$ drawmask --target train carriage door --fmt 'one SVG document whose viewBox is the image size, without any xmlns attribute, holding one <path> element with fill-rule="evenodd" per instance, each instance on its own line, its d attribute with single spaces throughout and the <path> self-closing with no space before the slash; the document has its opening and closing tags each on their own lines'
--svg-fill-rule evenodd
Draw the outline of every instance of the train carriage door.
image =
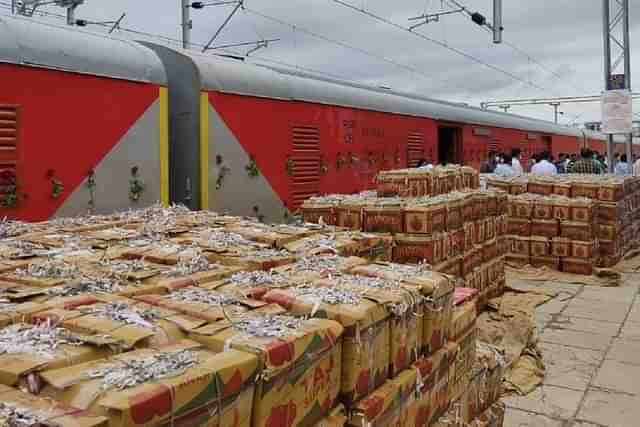
<svg viewBox="0 0 640 427">
<path fill-rule="evenodd" d="M 290 155 L 287 161 L 287 171 L 290 178 L 290 193 L 288 203 L 288 208 L 293 212 L 297 210 L 305 200 L 320 193 L 321 158 L 320 139 L 320 131 L 318 126 L 314 125 L 294 125 L 291 129 L 292 142 Z"/>
<path fill-rule="evenodd" d="M 460 127 L 452 126 L 440 126 L 438 129 L 438 163 L 443 164 L 443 163 L 452 164 L 462 164 L 463 160 L 462 141 L 462 133 Z"/>
<path fill-rule="evenodd" d="M 546 151 L 550 153 L 552 152 L 552 137 L 548 135 L 543 135 L 542 138 L 542 151 Z"/>
</svg>

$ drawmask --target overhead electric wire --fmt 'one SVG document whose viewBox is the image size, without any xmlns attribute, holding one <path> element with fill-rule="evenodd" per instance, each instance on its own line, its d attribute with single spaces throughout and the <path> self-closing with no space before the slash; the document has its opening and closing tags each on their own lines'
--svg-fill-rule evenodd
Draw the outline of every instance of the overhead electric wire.
<svg viewBox="0 0 640 427">
<path fill-rule="evenodd" d="M 388 19 L 366 10 L 361 9 L 351 3 L 341 0 L 327 0 L 365 15 L 377 21 L 393 27 L 413 35 L 431 43 L 453 52 L 460 56 L 472 61 L 485 67 L 493 70 L 510 78 L 542 91 L 547 91 L 549 90 L 537 84 L 528 81 L 509 71 L 489 63 L 447 43 L 441 41 L 430 37 L 416 31 L 413 31 Z"/>
<path fill-rule="evenodd" d="M 315 38 L 340 47 L 358 52 L 366 56 L 368 56 L 419 75 L 431 81 L 435 81 L 449 85 L 452 82 L 436 78 L 424 72 L 418 68 L 399 62 L 395 60 L 360 47 L 352 45 L 343 41 L 334 39 L 300 26 L 266 14 L 262 12 L 249 8 L 245 6 L 245 11 L 249 13 L 267 20 L 286 26 Z M 470 93 L 469 89 L 465 88 L 467 95 Z"/>
<path fill-rule="evenodd" d="M 568 76 L 563 76 L 554 71 L 547 67 L 534 57 L 530 54 L 507 40 L 503 40 L 502 43 L 517 52 L 526 57 L 530 62 L 534 63 L 543 70 L 555 77 L 559 80 L 567 80 Z M 445 0 L 450 6 L 464 9 L 468 15 L 472 15 L 468 7 L 456 0 Z M 584 88 L 579 88 L 575 85 L 571 84 L 574 88 L 580 91 L 584 90 Z M 481 28 L 484 28 L 488 33 L 492 33 L 492 30 L 491 30 L 485 26 Z"/>
</svg>

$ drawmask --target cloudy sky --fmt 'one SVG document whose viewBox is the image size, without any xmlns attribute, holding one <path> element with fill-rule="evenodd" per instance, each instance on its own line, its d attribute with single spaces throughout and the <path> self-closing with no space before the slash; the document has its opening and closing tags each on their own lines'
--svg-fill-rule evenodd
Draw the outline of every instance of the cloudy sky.
<svg viewBox="0 0 640 427">
<path fill-rule="evenodd" d="M 487 100 L 600 94 L 603 86 L 602 31 L 602 0 L 504 0 L 504 38 L 509 44 L 493 45 L 490 33 L 475 25 L 463 14 L 445 16 L 439 22 L 421 26 L 416 32 L 461 52 L 456 53 L 440 45 L 349 8 L 339 2 L 352 5 L 406 28 L 409 17 L 452 9 L 445 0 L 245 0 L 245 10 L 237 13 L 213 45 L 220 45 L 274 38 L 282 40 L 254 53 L 254 61 L 269 60 L 357 81 L 475 105 Z M 126 12 L 124 27 L 177 39 L 180 38 L 180 0 L 87 0 L 77 11 L 78 18 L 93 20 L 111 20 Z M 205 44 L 233 8 L 233 4 L 192 11 L 194 44 Z M 568 124 L 599 119 L 601 107 L 595 104 L 563 104 L 561 121 Z M 640 1 L 631 0 L 632 56 L 636 86 L 640 89 Z M 553 109 L 548 106 L 512 107 L 511 112 L 553 120 Z M 492 0 L 458 0 L 462 4 L 491 18 Z M 42 9 L 57 12 L 62 10 L 51 5 Z M 233 48 L 236 53 L 246 52 L 250 48 Z M 636 110 L 640 112 L 640 102 L 636 102 Z M 131 37 L 142 37 L 120 32 Z"/>
</svg>

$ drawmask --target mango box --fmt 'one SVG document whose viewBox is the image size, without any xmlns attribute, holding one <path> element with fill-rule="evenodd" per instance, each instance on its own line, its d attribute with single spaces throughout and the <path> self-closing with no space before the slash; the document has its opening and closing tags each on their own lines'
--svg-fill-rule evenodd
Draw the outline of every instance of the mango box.
<svg viewBox="0 0 640 427">
<path fill-rule="evenodd" d="M 268 248 L 264 249 L 239 248 L 237 249 L 228 249 L 223 251 L 211 252 L 207 252 L 207 258 L 212 262 L 216 262 L 228 266 L 235 266 L 243 269 L 268 271 L 273 268 L 292 263 L 298 260 L 299 257 L 285 250 L 280 250 Z"/>
<path fill-rule="evenodd" d="M 11 386 L 24 386 L 36 393 L 40 387 L 40 375 L 48 370 L 70 366 L 105 357 L 112 353 L 111 346 L 118 347 L 119 341 L 107 336 L 98 336 L 92 337 L 73 334 L 86 343 L 80 345 L 62 344 L 48 354 L 26 353 L 0 354 L 0 384 Z M 14 328 L 19 332 L 23 332 L 35 326 L 19 323 L 3 328 L 0 333 L 9 328 Z"/>
<path fill-rule="evenodd" d="M 433 354 L 436 351 L 444 346 L 450 335 L 451 324 L 453 312 L 454 291 L 455 287 L 452 277 L 446 276 L 448 280 L 439 280 L 438 285 L 430 297 L 430 299 L 425 305 L 423 346 L 427 355 Z"/>
<path fill-rule="evenodd" d="M 417 377 L 417 372 L 413 369 L 402 371 L 396 378 L 387 381 L 384 385 L 359 402 L 357 406 L 351 411 L 348 423 L 350 427 L 385 427 L 389 426 L 400 427 L 413 427 L 409 422 L 410 418 L 409 413 L 418 395 L 416 391 Z"/>
<path fill-rule="evenodd" d="M 340 404 L 332 410 L 330 414 L 319 421 L 312 427 L 345 427 L 347 422 L 346 410 L 344 406 Z"/>
<path fill-rule="evenodd" d="M 331 319 L 338 322 L 344 327 L 342 360 L 342 371 L 340 401 L 349 408 L 356 402 L 384 383 L 389 376 L 390 354 L 390 314 L 383 304 L 362 297 L 362 291 L 352 290 L 345 291 L 353 296 L 353 303 L 336 303 L 325 298 L 324 291 L 333 287 L 315 283 L 304 286 L 270 291 L 264 296 L 264 300 L 281 306 L 294 315 L 313 315 L 314 317 Z"/>
<path fill-rule="evenodd" d="M 463 392 L 468 391 L 469 385 L 473 376 L 473 368 L 476 361 L 476 345 L 478 332 L 475 324 L 456 342 L 458 345 L 458 354 L 455 362 L 452 397 L 453 401 L 461 398 Z"/>
<path fill-rule="evenodd" d="M 0 280 L 37 287 L 46 288 L 73 282 L 80 273 L 79 269 L 75 264 L 59 261 L 53 262 L 40 260 L 42 261 L 34 261 L 30 263 L 22 269 L 13 269 L 0 274 Z M 28 268 L 31 266 L 46 265 L 68 269 L 68 274 L 57 276 L 59 277 L 52 276 L 48 277 L 39 275 L 35 276 L 28 273 Z"/>
<path fill-rule="evenodd" d="M 439 371 L 440 365 L 448 355 L 447 349 L 442 349 L 428 357 L 422 357 L 411 366 L 415 369 L 417 374 L 416 381 L 416 398 L 409 406 L 409 421 L 408 425 L 412 427 L 427 427 L 432 423 L 434 415 L 435 388 Z"/>
<path fill-rule="evenodd" d="M 71 331 L 88 336 L 107 336 L 116 341 L 121 349 L 141 348 L 166 345 L 173 342 L 185 339 L 188 332 L 203 325 L 206 321 L 196 317 L 192 317 L 166 308 L 150 305 L 143 302 L 122 297 L 103 294 L 54 299 L 50 301 L 47 308 L 33 315 L 32 321 L 38 323 L 49 321 L 53 324 L 61 326 Z M 117 306 L 119 312 L 130 317 L 133 321 L 129 323 L 111 318 L 104 314 L 105 309 Z"/>
<path fill-rule="evenodd" d="M 290 243 L 315 234 L 326 231 L 332 231 L 332 227 L 313 226 L 305 227 L 282 224 L 276 225 L 267 225 L 259 223 L 249 226 L 244 226 L 241 224 L 236 224 L 226 227 L 226 230 L 236 233 L 249 240 L 267 244 L 275 248 L 280 249 L 284 248 L 286 244 Z"/>
<path fill-rule="evenodd" d="M 433 419 L 437 419 L 446 413 L 450 405 L 454 389 L 455 369 L 458 352 L 458 345 L 453 342 L 449 342 L 443 347 L 444 353 L 438 369 L 434 391 L 432 395 L 432 406 L 434 414 Z"/>
<path fill-rule="evenodd" d="M 156 284 L 160 275 L 170 268 L 166 265 L 153 263 L 143 259 L 132 260 L 114 258 L 116 259 L 94 259 L 84 260 L 78 263 L 79 268 L 87 275 L 97 277 L 104 276 L 111 277 L 115 277 L 122 281 L 123 293 L 130 295 L 134 295 L 143 291 L 139 288 L 147 287 L 149 292 L 158 291 L 162 288 Z M 139 290 L 129 289 L 125 289 L 129 286 L 135 286 Z"/>
<path fill-rule="evenodd" d="M 376 262 L 366 265 L 356 266 L 350 270 L 351 273 L 370 277 L 375 277 L 400 282 L 404 284 L 416 286 L 420 289 L 420 293 L 425 296 L 431 296 L 437 288 L 439 288 L 444 282 L 448 282 L 446 276 L 427 269 L 425 265 L 415 265 L 399 264 L 387 262 Z"/>
<path fill-rule="evenodd" d="M 190 337 L 214 351 L 219 352 L 230 348 L 255 354 L 259 359 L 260 380 L 257 384 L 254 406 L 253 427 L 266 427 L 281 425 L 301 427 L 312 425 L 326 415 L 335 404 L 340 388 L 340 380 L 342 349 L 341 337 L 344 329 L 338 322 L 324 319 L 309 319 L 303 320 L 294 334 L 276 338 L 253 335 L 239 330 L 233 326 L 234 321 L 258 317 L 251 312 L 234 318 L 230 323 L 226 321 L 208 325 L 194 331 Z M 290 320 L 290 316 L 276 315 L 268 318 L 279 317 Z"/>
<path fill-rule="evenodd" d="M 292 286 L 296 283 L 296 279 L 292 278 L 287 272 L 282 272 L 278 269 L 283 269 L 287 266 L 283 266 L 269 271 L 261 271 L 263 270 L 239 272 L 225 279 L 216 281 L 203 285 L 203 287 L 225 293 L 251 299 L 259 299 L 267 292 L 272 289 L 284 288 Z"/>
<path fill-rule="evenodd" d="M 232 350 L 217 354 L 204 350 L 201 345 L 191 341 L 182 341 L 159 349 L 145 349 L 79 365 L 47 372 L 43 378 L 45 386 L 40 395 L 50 397 L 77 408 L 108 417 L 110 427 L 118 427 L 182 425 L 216 427 L 250 427 L 254 388 L 258 365 L 257 358 L 249 353 Z M 194 352 L 197 359 L 197 364 L 176 375 L 123 389 L 104 388 L 102 378 L 89 378 L 87 374 L 106 365 L 124 367 L 129 360 L 143 359 L 159 353 L 170 353 L 186 350 Z"/>
<path fill-rule="evenodd" d="M 421 353 L 432 354 L 443 345 L 447 337 L 452 309 L 452 294 L 454 287 L 452 280 L 449 276 L 431 271 L 420 265 L 410 265 L 379 262 L 351 269 L 351 273 L 371 277 L 377 277 L 398 282 L 411 288 L 415 287 L 427 300 L 424 306 L 424 313 L 422 325 L 418 325 L 418 332 L 423 334 L 420 340 Z"/>
<path fill-rule="evenodd" d="M 348 257 L 332 254 L 325 254 L 316 256 L 302 258 L 294 263 L 272 269 L 274 272 L 286 274 L 291 277 L 296 284 L 316 279 L 326 278 L 333 275 L 350 272 L 354 267 L 366 265 L 369 262 L 363 258 L 352 256 Z"/>
<path fill-rule="evenodd" d="M 0 402 L 25 410 L 29 413 L 39 417 L 43 420 L 41 425 L 63 427 L 107 427 L 109 420 L 105 417 L 94 415 L 89 412 L 80 410 L 61 403 L 56 401 L 35 396 L 7 386 L 0 385 Z M 7 425 L 13 425 L 10 421 Z"/>
<path fill-rule="evenodd" d="M 164 308 L 188 316 L 192 318 L 201 319 L 208 322 L 216 322 L 224 319 L 228 316 L 235 316 L 253 309 L 263 307 L 266 303 L 256 300 L 246 298 L 241 295 L 234 294 L 198 287 L 189 287 L 176 290 L 168 294 L 160 295 L 145 295 L 134 298 L 150 305 Z M 218 298 L 219 303 L 215 304 L 208 301 L 216 301 Z"/>
<path fill-rule="evenodd" d="M 389 256 L 392 243 L 392 239 L 390 235 L 382 234 L 375 234 L 352 231 L 340 232 L 329 235 L 320 234 L 307 237 L 285 245 L 284 248 L 291 252 L 301 256 L 314 256 L 324 254 L 338 254 L 344 256 L 360 256 L 369 259 L 384 258 Z"/>
<path fill-rule="evenodd" d="M 133 248 L 123 252 L 121 257 L 125 259 L 142 259 L 152 263 L 172 266 L 177 264 L 182 260 L 189 259 L 199 254 L 203 249 L 178 239 L 169 239 L 158 243 L 153 243 L 149 245 L 137 248 Z M 209 262 L 214 262 L 210 258 Z"/>
<path fill-rule="evenodd" d="M 395 281 L 372 277 L 344 274 L 317 282 L 326 286 L 334 286 L 351 289 L 360 293 L 367 298 L 382 304 L 387 308 L 391 315 L 390 320 L 390 364 L 389 373 L 392 378 L 416 360 L 421 352 L 422 344 L 424 313 L 423 297 L 416 286 L 404 285 Z"/>
</svg>

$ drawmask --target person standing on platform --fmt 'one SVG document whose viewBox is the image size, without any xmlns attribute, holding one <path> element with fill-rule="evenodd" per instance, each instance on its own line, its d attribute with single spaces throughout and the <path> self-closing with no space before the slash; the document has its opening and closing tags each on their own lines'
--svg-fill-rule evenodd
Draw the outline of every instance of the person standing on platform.
<svg viewBox="0 0 640 427">
<path fill-rule="evenodd" d="M 581 149 L 581 158 L 577 160 L 570 166 L 569 173 L 586 174 L 600 174 L 600 167 L 597 162 L 593 159 L 591 150 L 585 147 Z"/>
<path fill-rule="evenodd" d="M 494 173 L 497 175 L 508 177 L 517 175 L 512 165 L 512 158 L 506 153 L 503 157 L 504 161 L 496 166 Z"/>
<path fill-rule="evenodd" d="M 615 175 L 621 176 L 628 175 L 630 172 L 626 154 L 622 154 L 619 159 L 618 163 L 616 164 L 615 169 L 614 171 Z"/>
<path fill-rule="evenodd" d="M 496 153 L 493 151 L 489 151 L 487 159 L 481 163 L 480 170 L 481 173 L 492 173 L 494 172 L 497 165 L 496 164 Z"/>
<path fill-rule="evenodd" d="M 518 148 L 514 148 L 512 151 L 512 155 L 511 166 L 514 174 L 518 176 L 522 175 L 524 174 L 524 170 L 522 166 L 520 161 L 521 155 L 521 150 Z M 505 158 L 505 162 L 506 164 L 506 160 Z M 509 156 L 504 156 L 507 157 Z"/>
<path fill-rule="evenodd" d="M 540 154 L 540 161 L 538 162 L 532 167 L 531 174 L 535 175 L 546 176 L 554 176 L 558 174 L 557 168 L 554 164 L 550 162 L 550 154 L 548 151 L 544 151 L 544 152 Z"/>
</svg>

